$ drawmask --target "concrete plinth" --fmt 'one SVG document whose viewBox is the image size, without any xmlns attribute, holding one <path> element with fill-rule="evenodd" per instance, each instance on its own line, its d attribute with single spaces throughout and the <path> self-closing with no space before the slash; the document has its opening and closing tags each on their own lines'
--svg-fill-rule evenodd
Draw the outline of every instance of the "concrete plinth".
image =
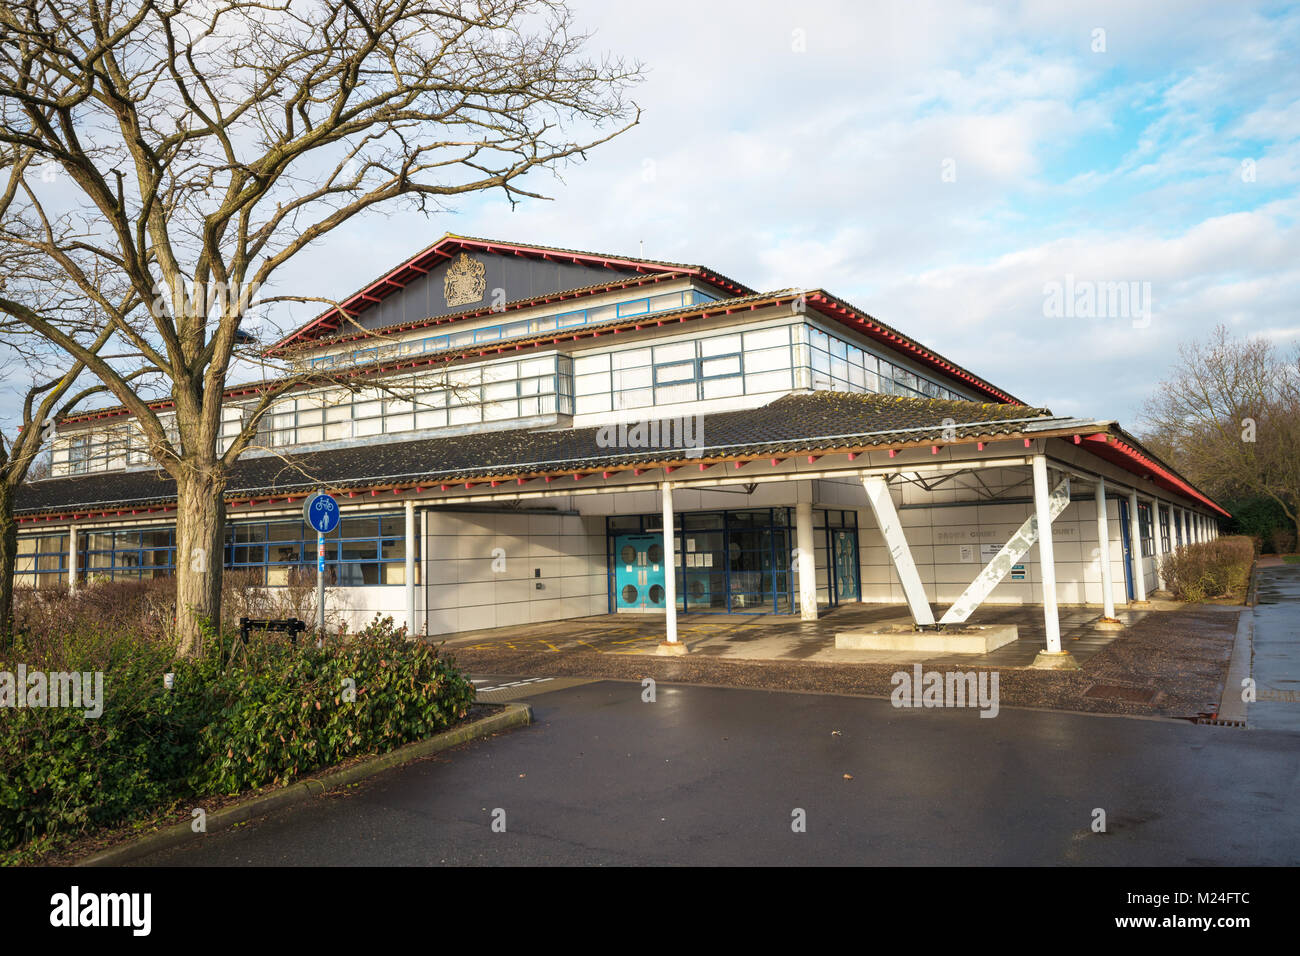
<svg viewBox="0 0 1300 956">
<path fill-rule="evenodd" d="M 1040 651 L 1036 656 L 1031 668 L 1036 669 L 1059 670 L 1080 670 L 1081 667 L 1072 655 L 1067 651 L 1054 653 L 1046 651 Z"/>
<path fill-rule="evenodd" d="M 1018 640 L 1018 628 L 1014 625 L 973 625 L 948 628 L 942 631 L 915 631 L 909 626 L 900 625 L 864 631 L 838 632 L 835 637 L 835 649 L 852 650 L 917 651 L 930 652 L 983 654 Z"/>
<path fill-rule="evenodd" d="M 679 641 L 673 642 L 663 641 L 656 647 L 655 654 L 658 656 L 678 656 L 688 654 L 688 648 L 683 642 Z"/>
<path fill-rule="evenodd" d="M 1128 607 L 1133 608 L 1146 609 L 1152 606 L 1151 601 L 1147 600 L 1133 600 L 1128 602 Z"/>
<path fill-rule="evenodd" d="M 1102 631 L 1121 631 L 1125 629 L 1123 622 L 1115 618 L 1101 617 L 1093 626 L 1095 630 Z"/>
</svg>

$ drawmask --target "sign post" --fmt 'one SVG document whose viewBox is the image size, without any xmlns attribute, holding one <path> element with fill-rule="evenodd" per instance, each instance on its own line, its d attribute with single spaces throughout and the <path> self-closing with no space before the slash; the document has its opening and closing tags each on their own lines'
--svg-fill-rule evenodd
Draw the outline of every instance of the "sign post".
<svg viewBox="0 0 1300 956">
<path fill-rule="evenodd" d="M 315 492 L 307 497 L 303 508 L 304 521 L 317 532 L 317 631 L 319 639 L 323 639 L 325 628 L 324 574 L 326 561 L 325 536 L 337 528 L 341 518 L 340 511 L 337 501 L 329 495 L 322 492 Z"/>
</svg>

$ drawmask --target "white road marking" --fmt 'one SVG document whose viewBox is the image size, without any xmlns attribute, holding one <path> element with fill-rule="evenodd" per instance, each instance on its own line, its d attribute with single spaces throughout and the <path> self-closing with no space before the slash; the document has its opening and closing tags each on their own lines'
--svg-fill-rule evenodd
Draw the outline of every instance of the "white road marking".
<svg viewBox="0 0 1300 956">
<path fill-rule="evenodd" d="M 527 679 L 484 688 L 476 688 L 476 691 L 484 693 L 511 688 L 533 683 L 547 682 L 555 679 L 550 677 L 540 677 Z"/>
</svg>

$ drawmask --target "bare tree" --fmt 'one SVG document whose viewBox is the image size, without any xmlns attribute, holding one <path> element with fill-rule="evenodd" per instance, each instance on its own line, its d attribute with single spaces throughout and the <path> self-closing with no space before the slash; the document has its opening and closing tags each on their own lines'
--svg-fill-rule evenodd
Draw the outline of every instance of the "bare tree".
<svg viewBox="0 0 1300 956">
<path fill-rule="evenodd" d="M 1300 532 L 1300 347 L 1293 346 L 1290 356 L 1282 355 L 1270 340 L 1263 338 L 1234 338 L 1225 326 L 1219 326 L 1206 342 L 1194 342 L 1180 347 L 1178 364 L 1145 405 L 1146 437 L 1151 446 L 1195 483 L 1217 496 L 1261 495 L 1275 501 Z"/>
<path fill-rule="evenodd" d="M 500 188 L 512 204 L 524 197 L 545 198 L 523 180 L 530 171 L 553 171 L 636 124 L 640 112 L 624 98 L 641 67 L 584 55 L 586 42 L 561 0 L 297 0 L 117 3 L 112 0 L 17 0 L 0 8 L 0 140 L 30 156 L 18 193 L 22 208 L 6 216 L 0 244 L 47 256 L 166 383 L 175 413 L 174 437 L 116 364 L 101 359 L 76 336 L 12 292 L 0 297 L 0 307 L 83 362 L 130 412 L 177 488 L 177 592 L 183 652 L 195 648 L 203 620 L 218 620 L 227 470 L 254 438 L 261 415 L 296 379 L 287 375 L 265 390 L 239 437 L 220 450 L 221 398 L 240 340 L 240 326 L 255 305 L 316 297 L 264 295 L 277 271 L 309 245 L 367 211 L 405 200 L 424 212 L 441 209 L 456 196 Z M 92 278 L 108 265 L 150 306 L 143 318 L 123 311 Z"/>
</svg>

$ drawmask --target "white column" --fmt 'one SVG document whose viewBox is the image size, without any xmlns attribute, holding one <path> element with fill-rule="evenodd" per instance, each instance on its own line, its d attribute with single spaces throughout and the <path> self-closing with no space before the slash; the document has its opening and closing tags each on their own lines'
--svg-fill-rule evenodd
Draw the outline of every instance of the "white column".
<svg viewBox="0 0 1300 956">
<path fill-rule="evenodd" d="M 1113 597 L 1113 586 L 1108 519 L 1104 479 L 1099 477 L 1095 489 L 1095 501 L 1097 512 L 1097 530 L 1099 546 L 1099 559 L 1103 592 L 1103 618 L 1108 621 L 1115 619 L 1115 609 Z"/>
<path fill-rule="evenodd" d="M 1161 532 L 1161 505 L 1158 499 L 1153 499 L 1152 503 L 1154 520 L 1154 534 L 1155 564 L 1156 570 L 1155 575 L 1157 588 L 1163 589 L 1165 584 L 1161 566 L 1165 554 Z"/>
<path fill-rule="evenodd" d="M 75 525 L 69 525 L 69 547 L 67 564 L 68 568 L 68 582 L 70 591 L 76 591 L 78 574 L 77 561 L 79 531 Z"/>
<path fill-rule="evenodd" d="M 1033 458 L 1032 468 L 1035 511 L 1039 538 L 1038 542 L 1042 583 L 1047 652 L 1051 654 L 1058 654 L 1062 651 L 1060 633 L 1054 561 L 1053 537 L 1050 510 L 1046 456 L 1037 453 Z"/>
<path fill-rule="evenodd" d="M 663 542 L 665 578 L 666 642 L 674 645 L 678 644 L 676 599 L 675 534 L 672 494 L 672 484 L 664 481 L 661 486 L 663 523 Z"/>
<path fill-rule="evenodd" d="M 1145 602 L 1147 598 L 1143 567 L 1142 544 L 1140 534 L 1140 525 L 1138 513 L 1138 497 L 1136 491 L 1131 491 L 1128 498 L 1129 504 L 1130 543 L 1132 560 L 1133 582 L 1136 602 Z"/>
<path fill-rule="evenodd" d="M 1182 530 L 1183 530 L 1182 538 L 1184 546 L 1191 544 L 1190 531 L 1190 513 L 1185 509 L 1181 509 Z"/>
<path fill-rule="evenodd" d="M 818 618 L 812 501 L 796 501 L 796 540 L 801 620 L 815 622 Z"/>
<path fill-rule="evenodd" d="M 416 527 L 414 501 L 409 499 L 405 503 L 405 590 L 408 634 L 416 634 L 415 597 L 415 557 L 417 546 Z"/>
</svg>

